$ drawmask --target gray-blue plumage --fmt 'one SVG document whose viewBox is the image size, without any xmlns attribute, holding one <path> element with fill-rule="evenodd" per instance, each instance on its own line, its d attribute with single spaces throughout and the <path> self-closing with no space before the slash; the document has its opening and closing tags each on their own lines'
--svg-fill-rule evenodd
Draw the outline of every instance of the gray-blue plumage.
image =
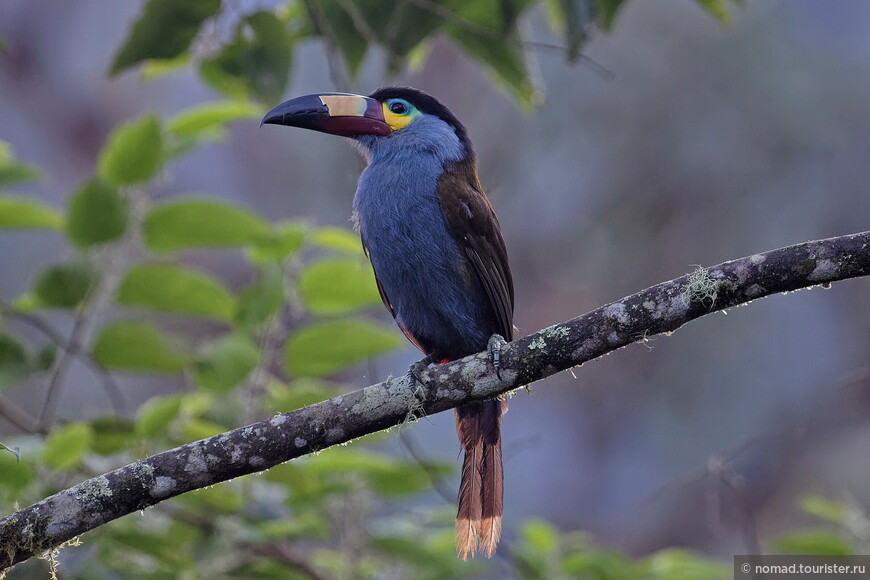
<svg viewBox="0 0 870 580">
<path fill-rule="evenodd" d="M 491 306 L 475 280 L 466 257 L 448 231 L 438 194 L 438 180 L 447 164 L 455 163 L 470 153 L 449 124 L 433 115 L 422 114 L 408 125 L 387 138 L 364 136 L 355 139 L 368 164 L 360 178 L 354 201 L 354 219 L 372 263 L 373 268 L 398 324 L 421 349 L 437 358 L 453 358 L 483 350 L 490 335 L 496 331 L 492 324 Z"/>
</svg>

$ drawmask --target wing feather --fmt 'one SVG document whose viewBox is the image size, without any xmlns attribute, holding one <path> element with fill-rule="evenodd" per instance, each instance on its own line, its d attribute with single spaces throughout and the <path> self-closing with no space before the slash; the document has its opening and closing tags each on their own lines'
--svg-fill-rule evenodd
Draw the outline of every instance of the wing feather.
<svg viewBox="0 0 870 580">
<path fill-rule="evenodd" d="M 443 174 L 438 183 L 439 197 L 448 230 L 472 268 L 475 278 L 486 294 L 494 315 L 497 327 L 496 331 L 509 341 L 513 338 L 514 289 L 505 246 L 497 217 L 476 176 L 473 166 L 460 165 Z"/>
</svg>

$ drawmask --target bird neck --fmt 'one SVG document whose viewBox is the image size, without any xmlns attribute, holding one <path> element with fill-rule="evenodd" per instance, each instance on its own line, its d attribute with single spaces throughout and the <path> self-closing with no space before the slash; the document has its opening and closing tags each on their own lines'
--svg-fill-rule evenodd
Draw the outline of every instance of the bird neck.
<svg viewBox="0 0 870 580">
<path fill-rule="evenodd" d="M 375 222 L 426 219 L 431 219 L 432 213 L 438 209 L 437 190 L 438 179 L 443 172 L 443 164 L 436 156 L 421 154 L 416 150 L 395 150 L 374 157 L 361 175 L 354 200 L 354 212 L 358 227 L 365 229 L 366 224 Z"/>
</svg>

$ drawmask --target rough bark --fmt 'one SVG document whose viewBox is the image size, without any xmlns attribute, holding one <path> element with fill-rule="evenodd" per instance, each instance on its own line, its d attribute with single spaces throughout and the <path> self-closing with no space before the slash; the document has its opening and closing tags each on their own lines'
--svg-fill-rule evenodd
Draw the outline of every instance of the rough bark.
<svg viewBox="0 0 870 580">
<path fill-rule="evenodd" d="M 870 274 L 870 231 L 800 244 L 722 263 L 657 285 L 567 321 L 513 341 L 503 348 L 501 379 L 496 376 L 485 352 L 422 372 L 427 388 L 415 390 L 406 377 L 395 378 L 263 421 L 160 453 L 73 486 L 0 520 L 0 571 L 113 520 L 183 493 L 265 469 L 294 458 L 402 423 L 410 418 L 436 413 L 476 400 L 490 398 L 583 363 L 653 335 L 670 332 L 703 315 L 767 296 Z"/>
</svg>

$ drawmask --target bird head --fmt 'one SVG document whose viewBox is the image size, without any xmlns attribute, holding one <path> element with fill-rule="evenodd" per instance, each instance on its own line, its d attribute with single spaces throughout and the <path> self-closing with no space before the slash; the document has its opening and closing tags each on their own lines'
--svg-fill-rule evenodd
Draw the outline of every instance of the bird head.
<svg viewBox="0 0 870 580">
<path fill-rule="evenodd" d="M 367 157 L 403 150 L 425 150 L 446 160 L 455 161 L 473 156 L 471 144 L 464 127 L 447 107 L 427 93 L 411 87 L 384 87 L 367 96 L 330 92 L 302 96 L 287 101 L 275 107 L 264 116 L 261 124 L 275 124 L 303 128 L 354 139 Z"/>
</svg>

